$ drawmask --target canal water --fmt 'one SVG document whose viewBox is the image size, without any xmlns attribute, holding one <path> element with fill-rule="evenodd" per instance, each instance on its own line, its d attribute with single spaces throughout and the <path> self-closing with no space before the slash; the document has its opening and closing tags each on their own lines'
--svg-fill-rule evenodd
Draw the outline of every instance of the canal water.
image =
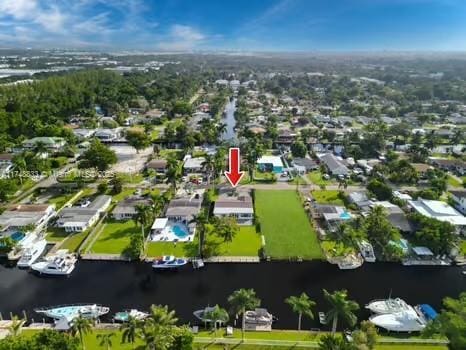
<svg viewBox="0 0 466 350">
<path fill-rule="evenodd" d="M 222 136 L 222 140 L 226 141 L 230 141 L 234 143 L 236 143 L 237 139 L 235 129 L 234 130 L 236 123 L 235 116 L 234 114 L 236 110 L 236 97 L 228 102 L 225 108 L 224 113 L 223 121 L 226 125 L 226 130 Z"/>
<path fill-rule="evenodd" d="M 392 297 L 400 297 L 412 304 L 428 303 L 439 311 L 444 296 L 458 297 L 459 293 L 466 290 L 466 278 L 458 267 L 403 267 L 398 264 L 375 263 L 365 265 L 359 269 L 343 271 L 325 262 L 305 262 L 301 263 L 271 262 L 256 264 L 210 264 L 200 270 L 194 270 L 188 266 L 176 272 L 156 272 L 146 263 L 100 262 L 80 261 L 69 278 L 44 278 L 24 270 L 0 266 L 0 311 L 5 318 L 12 312 L 18 314 L 25 310 L 29 317 L 39 321 L 41 317 L 33 312 L 34 307 L 73 303 L 100 303 L 110 307 L 112 313 L 128 308 L 148 309 L 151 304 L 165 304 L 176 310 L 178 317 L 185 322 L 195 322 L 192 312 L 205 306 L 218 304 L 227 307 L 226 298 L 235 290 L 241 288 L 253 288 L 262 301 L 262 305 L 279 318 L 274 328 L 296 328 L 297 318 L 283 301 L 286 297 L 306 292 L 317 304 L 315 309 L 316 321 L 304 320 L 303 327 L 323 328 L 318 324 L 317 312 L 327 310 L 327 305 L 323 299 L 322 288 L 329 290 L 347 289 L 351 298 L 362 306 L 374 298 L 387 298 L 391 292 Z M 359 314 L 361 319 L 369 316 L 363 309 Z"/>
</svg>

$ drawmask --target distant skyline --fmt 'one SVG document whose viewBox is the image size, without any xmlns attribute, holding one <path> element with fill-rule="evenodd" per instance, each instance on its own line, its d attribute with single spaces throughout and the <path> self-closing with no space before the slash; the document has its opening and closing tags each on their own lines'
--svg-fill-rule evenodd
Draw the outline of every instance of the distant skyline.
<svg viewBox="0 0 466 350">
<path fill-rule="evenodd" d="M 231 50 L 261 51 L 466 51 L 466 0 L 237 0 L 233 1 L 217 0 L 0 0 L 0 47 L 22 47 L 45 48 L 58 47 L 100 49 L 139 49 L 153 51 Z"/>
</svg>

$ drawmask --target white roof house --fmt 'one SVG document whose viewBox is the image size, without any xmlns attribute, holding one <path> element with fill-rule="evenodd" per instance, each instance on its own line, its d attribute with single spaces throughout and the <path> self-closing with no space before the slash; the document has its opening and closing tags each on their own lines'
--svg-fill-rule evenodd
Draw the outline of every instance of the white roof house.
<svg viewBox="0 0 466 350">
<path fill-rule="evenodd" d="M 278 156 L 271 156 L 265 155 L 263 156 L 257 160 L 257 164 L 271 164 L 275 167 L 283 167 L 283 163 L 280 157 Z"/>
<path fill-rule="evenodd" d="M 431 200 L 427 200 L 420 198 L 421 199 L 408 201 L 409 205 L 417 212 L 425 216 L 436 219 L 440 221 L 448 222 L 456 226 L 466 226 L 466 217 L 464 216 L 452 207 L 446 203 L 441 201 Z"/>
<path fill-rule="evenodd" d="M 188 172 L 198 172 L 202 171 L 204 163 L 206 161 L 204 157 L 199 157 L 193 158 L 189 156 L 186 156 L 185 159 L 183 166 L 184 170 Z"/>
<path fill-rule="evenodd" d="M 168 222 L 168 218 L 156 218 L 151 228 L 151 230 L 161 230 L 166 227 L 166 226 Z"/>
</svg>

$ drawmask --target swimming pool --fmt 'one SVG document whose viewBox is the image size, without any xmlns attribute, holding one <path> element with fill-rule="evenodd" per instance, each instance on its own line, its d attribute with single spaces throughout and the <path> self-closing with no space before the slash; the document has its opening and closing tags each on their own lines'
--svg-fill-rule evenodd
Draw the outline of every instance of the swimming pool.
<svg viewBox="0 0 466 350">
<path fill-rule="evenodd" d="M 17 231 L 18 232 L 15 232 L 10 236 L 12 240 L 15 240 L 13 241 L 18 242 L 22 240 L 25 236 L 25 234 L 21 232 Z"/>
<path fill-rule="evenodd" d="M 340 218 L 344 220 L 347 220 L 351 219 L 351 214 L 345 211 L 346 212 L 343 212 L 340 216 Z"/>
<path fill-rule="evenodd" d="M 171 231 L 179 238 L 184 238 L 188 236 L 189 235 L 186 229 L 186 228 L 181 225 L 177 224 L 173 224 L 175 225 L 171 226 Z"/>
</svg>

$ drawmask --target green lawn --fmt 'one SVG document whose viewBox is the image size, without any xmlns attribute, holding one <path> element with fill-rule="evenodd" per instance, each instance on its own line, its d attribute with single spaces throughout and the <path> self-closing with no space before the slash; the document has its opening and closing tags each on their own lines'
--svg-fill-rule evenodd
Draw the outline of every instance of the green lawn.
<svg viewBox="0 0 466 350">
<path fill-rule="evenodd" d="M 311 192 L 313 198 L 315 199 L 317 203 L 322 204 L 328 204 L 339 205 L 343 206 L 344 204 L 343 200 L 340 198 L 339 191 L 337 190 L 316 190 Z"/>
<path fill-rule="evenodd" d="M 290 331 L 274 330 L 271 332 L 245 332 L 245 339 L 268 340 L 305 341 L 316 342 L 326 332 L 316 333 L 312 333 L 308 331 Z M 133 349 L 142 350 L 143 342 L 137 337 L 134 348 L 130 343 L 122 344 L 122 334 L 120 330 L 96 330 L 83 336 L 86 350 L 95 350 L 106 349 L 99 345 L 100 342 L 96 335 L 112 333 L 112 349 L 117 350 L 129 350 Z M 377 344 L 375 350 L 447 350 L 447 346 L 443 345 L 400 344 L 388 345 L 390 344 L 383 345 Z M 209 331 L 203 331 L 195 335 L 193 349 L 224 350 L 225 346 L 222 344 L 202 343 L 198 342 L 203 338 L 211 338 L 215 335 Z M 228 349 L 249 350 L 284 350 L 297 349 L 293 347 L 254 345 L 243 345 L 239 343 L 238 344 L 227 346 Z M 41 331 L 38 330 L 28 330 L 24 329 L 21 336 L 29 337 Z M 228 338 L 238 339 L 240 343 L 241 331 L 235 328 L 233 336 L 228 336 Z M 225 335 L 218 329 L 216 337 L 220 338 Z"/>
<path fill-rule="evenodd" d="M 97 239 L 88 251 L 91 253 L 118 254 L 122 254 L 130 243 L 130 238 L 132 234 L 140 233 L 140 227 L 137 226 L 133 220 L 123 221 L 109 220 L 104 223 Z"/>
<path fill-rule="evenodd" d="M 173 242 L 150 242 L 147 244 L 146 255 L 149 257 L 158 257 L 164 255 L 173 255 L 179 257 L 194 257 L 198 255 L 198 245 L 196 240 L 193 242 L 177 242 L 176 244 Z"/>
<path fill-rule="evenodd" d="M 48 202 L 51 204 L 55 204 L 55 208 L 58 209 L 62 208 L 64 204 L 68 202 L 69 200 L 73 198 L 74 195 L 76 195 L 76 193 L 66 193 L 68 194 L 63 194 L 55 196 L 49 199 Z"/>
<path fill-rule="evenodd" d="M 60 247 L 60 249 L 67 249 L 72 252 L 74 252 L 78 250 L 84 240 L 85 240 L 89 233 L 89 230 L 82 231 L 84 232 L 69 233 L 67 238 Z"/>
<path fill-rule="evenodd" d="M 56 227 L 48 227 L 47 230 L 46 234 L 46 238 L 47 242 L 49 242 L 54 243 L 63 241 L 66 238 L 71 234 L 66 232 L 65 233 L 64 229 Z"/>
<path fill-rule="evenodd" d="M 460 247 L 460 250 L 463 255 L 466 255 L 466 240 L 462 240 Z"/>
<path fill-rule="evenodd" d="M 137 184 L 143 181 L 143 175 L 140 173 L 118 173 L 117 176 L 123 183 L 136 184 Z"/>
<path fill-rule="evenodd" d="M 299 198 L 295 191 L 269 191 L 259 190 L 255 192 L 255 208 L 261 227 L 261 233 L 265 235 L 266 253 L 272 257 L 282 259 L 290 257 L 301 257 L 305 259 L 318 259 L 322 258 L 322 254 L 316 233 L 310 223 Z"/>
<path fill-rule="evenodd" d="M 214 244 L 218 244 L 217 253 L 221 256 L 258 256 L 259 251 L 261 247 L 261 239 L 260 235 L 256 233 L 255 226 L 241 226 L 239 232 L 235 236 L 232 242 L 224 242 L 219 238 L 213 235 L 210 239 Z"/>
<path fill-rule="evenodd" d="M 330 180 L 325 180 L 322 176 L 322 172 L 321 174 L 320 170 L 316 170 L 307 174 L 308 179 L 313 183 L 319 186 L 321 185 L 325 185 L 326 186 L 331 184 L 335 182 Z"/>
<path fill-rule="evenodd" d="M 449 186 L 456 187 L 462 187 L 463 183 L 456 178 L 449 175 L 448 174 L 447 182 Z"/>
</svg>

